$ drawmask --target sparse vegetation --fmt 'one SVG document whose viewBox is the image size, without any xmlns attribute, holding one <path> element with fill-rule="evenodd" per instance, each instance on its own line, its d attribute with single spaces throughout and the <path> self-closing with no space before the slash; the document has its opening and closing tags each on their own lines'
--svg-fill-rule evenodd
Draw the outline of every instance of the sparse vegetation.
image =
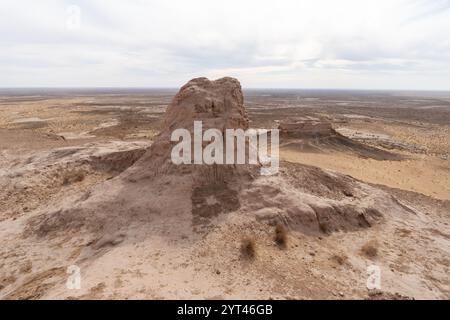
<svg viewBox="0 0 450 320">
<path fill-rule="evenodd" d="M 277 245 L 281 248 L 286 248 L 287 246 L 287 231 L 284 225 L 280 224 L 277 224 L 275 228 L 275 241 Z"/>
<path fill-rule="evenodd" d="M 378 254 L 378 245 L 377 241 L 373 240 L 371 240 L 362 246 L 361 249 L 362 254 L 370 258 L 375 258 Z"/>
<path fill-rule="evenodd" d="M 450 104 L 444 113 L 442 95 L 429 99 L 392 94 L 318 92 L 254 91 L 245 103 L 238 86 L 225 79 L 210 83 L 205 79 L 173 98 L 175 92 L 166 90 L 94 91 L 46 95 L 23 91 L 24 96 L 6 94 L 0 109 L 0 240 L 3 244 L 0 262 L 0 292 L 3 299 L 104 299 L 109 298 L 194 299 L 199 297 L 217 299 L 241 298 L 262 299 L 397 299 L 399 293 L 425 299 L 446 298 L 449 260 L 443 253 L 450 233 L 445 201 L 450 195 L 443 187 L 450 164 L 438 159 L 438 155 L 449 150 L 450 131 L 439 126 L 450 123 Z M 246 128 L 249 119 L 251 128 L 276 128 L 284 120 L 303 119 L 310 123 L 328 121 L 341 130 L 331 135 L 296 138 L 281 137 L 280 171 L 276 176 L 261 176 L 260 165 L 201 165 L 172 163 L 170 133 L 177 128 L 187 128 L 190 133 L 192 120 L 204 121 L 201 131 L 216 127 L 220 130 Z M 67 279 L 78 280 L 78 268 L 66 268 L 72 263 L 81 265 L 81 291 L 71 293 L 63 289 Z M 19 121 L 36 115 L 49 127 L 38 130 L 22 129 Z M 406 158 L 395 162 L 382 150 Z M 159 134 L 150 141 L 146 137 L 150 128 Z M 214 101 L 216 113 L 202 112 Z M 272 133 L 268 132 L 268 151 L 272 151 Z M 411 144 L 425 149 L 423 153 L 415 153 Z M 66 134 L 67 142 L 57 137 L 60 133 Z M 437 118 L 419 119 L 433 113 Z M 202 139 L 201 152 L 208 142 Z M 234 142 L 235 161 L 238 141 Z M 248 161 L 247 147 L 242 153 Z"/>
<path fill-rule="evenodd" d="M 250 237 L 247 237 L 243 239 L 241 243 L 241 256 L 247 259 L 254 259 L 256 255 L 256 246 L 255 241 L 254 239 Z"/>
<path fill-rule="evenodd" d="M 74 183 L 83 181 L 85 177 L 85 173 L 83 171 L 79 170 L 72 170 L 74 171 L 69 171 L 64 174 L 63 179 L 63 185 L 68 185 Z"/>
<path fill-rule="evenodd" d="M 348 262 L 348 258 L 345 254 L 341 253 L 336 253 L 331 256 L 331 260 L 335 262 L 339 265 L 343 265 L 347 263 Z"/>
</svg>

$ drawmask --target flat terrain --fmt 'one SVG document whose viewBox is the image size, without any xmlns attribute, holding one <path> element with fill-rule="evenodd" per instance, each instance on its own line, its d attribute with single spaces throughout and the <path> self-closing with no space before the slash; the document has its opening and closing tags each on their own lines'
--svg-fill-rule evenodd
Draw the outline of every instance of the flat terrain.
<svg viewBox="0 0 450 320">
<path fill-rule="evenodd" d="M 171 217 L 162 217 L 151 234 L 144 230 L 130 240 L 119 234 L 107 240 L 99 236 L 95 240 L 61 235 L 37 246 L 27 233 L 35 217 L 66 204 L 88 197 L 93 188 L 119 175 L 145 152 L 161 129 L 161 119 L 176 90 L 34 90 L 0 90 L 0 239 L 3 244 L 0 254 L 0 298 L 95 298 L 327 298 L 367 298 L 366 266 L 374 263 L 381 266 L 383 273 L 383 292 L 416 298 L 450 299 L 450 283 L 450 113 L 450 93 L 299 90 L 248 90 L 243 93 L 252 128 L 277 128 L 280 121 L 308 116 L 331 122 L 336 131 L 354 142 L 380 152 L 372 154 L 356 147 L 318 138 L 306 139 L 281 139 L 281 159 L 287 162 L 313 166 L 350 176 L 395 195 L 406 207 L 413 206 L 421 212 L 414 221 L 396 219 L 369 229 L 337 233 L 319 237 L 297 232 L 291 234 L 288 249 L 281 251 L 270 242 L 271 228 L 232 214 L 228 223 L 221 225 L 219 219 L 213 233 L 201 234 L 175 227 Z M 247 227 L 261 245 L 256 261 L 249 265 L 240 261 L 235 253 L 239 251 L 239 240 Z M 64 283 L 67 265 L 90 261 L 82 291 L 66 291 Z M 377 248 L 375 254 L 365 252 L 368 243 Z"/>
<path fill-rule="evenodd" d="M 282 157 L 290 161 L 309 164 L 342 172 L 365 181 L 416 192 L 442 199 L 450 200 L 450 165 L 448 160 L 450 156 L 450 103 L 449 96 L 444 94 L 425 94 L 416 96 L 412 93 L 350 92 L 336 92 L 316 91 L 296 92 L 286 91 L 262 94 L 258 92 L 248 92 L 247 105 L 255 126 L 274 127 L 274 121 L 293 118 L 300 116 L 313 116 L 329 120 L 338 132 L 355 140 L 403 155 L 407 158 L 402 161 L 379 161 L 358 155 L 348 149 L 332 148 L 318 144 L 317 148 L 306 150 L 290 145 L 285 146 L 282 150 Z"/>
<path fill-rule="evenodd" d="M 249 90 L 246 94 L 246 105 L 253 127 L 268 128 L 277 127 L 279 120 L 305 116 L 313 116 L 329 120 L 341 134 L 368 144 L 405 155 L 405 161 L 379 161 L 360 156 L 347 150 L 317 146 L 314 150 L 300 150 L 294 146 L 288 145 L 282 148 L 282 157 L 289 161 L 313 165 L 348 174 L 364 181 L 417 192 L 437 198 L 450 200 L 450 110 L 450 97 L 444 93 L 384 92 L 333 91 Z M 160 130 L 160 118 L 176 90 L 147 91 L 142 89 L 131 93 L 124 90 L 114 94 L 106 92 L 89 95 L 90 92 L 71 92 L 57 91 L 50 95 L 23 96 L 18 93 L 3 97 L 0 101 L 0 147 L 3 153 L 23 152 L 29 150 L 78 145 L 90 142 L 107 141 L 116 139 L 128 141 L 135 140 L 148 140 Z"/>
</svg>

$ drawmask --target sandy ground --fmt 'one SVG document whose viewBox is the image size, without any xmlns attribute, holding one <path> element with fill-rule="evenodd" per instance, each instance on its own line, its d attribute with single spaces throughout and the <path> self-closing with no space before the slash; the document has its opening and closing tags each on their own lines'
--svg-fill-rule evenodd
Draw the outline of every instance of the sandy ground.
<svg viewBox="0 0 450 320">
<path fill-rule="evenodd" d="M 369 298 L 367 266 L 380 266 L 382 274 L 382 297 L 410 297 L 418 299 L 450 299 L 450 235 L 449 219 L 450 209 L 450 141 L 449 108 L 437 108 L 433 117 L 429 111 L 422 122 L 401 109 L 396 113 L 393 106 L 370 107 L 374 98 L 317 96 L 299 97 L 286 93 L 268 96 L 250 92 L 245 97 L 253 127 L 273 127 L 279 119 L 311 114 L 332 120 L 334 127 L 363 143 L 404 156 L 405 160 L 374 160 L 345 149 L 315 142 L 318 148 L 313 151 L 290 146 L 282 147 L 281 154 L 284 160 L 330 169 L 371 184 L 376 184 L 399 199 L 403 205 L 415 208 L 412 216 L 388 215 L 383 223 L 365 229 L 321 235 L 291 230 L 287 236 L 287 247 L 282 249 L 274 243 L 274 227 L 238 212 L 210 218 L 204 232 L 192 228 L 190 215 L 171 215 L 156 211 L 143 216 L 137 207 L 133 221 L 113 230 L 56 233 L 50 237 L 37 237 L 30 228 L 41 215 L 89 198 L 93 189 L 104 185 L 111 198 L 120 198 L 121 190 L 107 187 L 148 148 L 161 125 L 160 119 L 172 97 L 170 92 L 135 95 L 86 95 L 46 97 L 2 97 L 0 105 L 0 174 L 2 186 L 0 194 L 0 237 L 3 244 L 0 254 L 0 297 L 11 299 L 73 299 L 142 298 L 146 299 L 189 298 L 224 299 L 239 298 L 310 299 L 352 299 Z M 68 290 L 66 284 L 70 264 L 81 267 L 82 281 L 81 290 Z M 240 249 L 242 238 L 251 236 L 256 244 L 256 256 L 252 261 L 242 259 Z M 439 103 L 448 106 L 448 99 L 432 97 L 413 107 L 418 109 Z M 402 97 L 382 100 L 387 104 L 410 103 Z M 191 190 L 186 187 L 178 199 L 188 201 Z M 368 246 L 376 249 L 367 251 Z"/>
<path fill-rule="evenodd" d="M 285 160 L 303 164 L 313 165 L 347 174 L 367 182 L 384 185 L 395 188 L 416 192 L 439 199 L 450 200 L 450 171 L 448 168 L 448 160 L 443 160 L 439 157 L 420 155 L 410 160 L 400 161 L 379 161 L 371 159 L 365 159 L 343 153 L 323 154 L 302 153 L 297 151 L 284 150 L 281 155 Z"/>
</svg>

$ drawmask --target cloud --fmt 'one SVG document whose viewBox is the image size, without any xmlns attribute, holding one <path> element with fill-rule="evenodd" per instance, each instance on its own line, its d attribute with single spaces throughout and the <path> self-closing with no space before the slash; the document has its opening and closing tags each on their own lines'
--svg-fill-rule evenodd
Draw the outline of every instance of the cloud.
<svg viewBox="0 0 450 320">
<path fill-rule="evenodd" d="M 222 2 L 201 0 L 189 1 L 98 0 L 68 1 L 44 0 L 3 0 L 0 15 L 0 86 L 136 86 L 177 87 L 192 77 L 204 75 L 214 77 L 229 75 L 239 77 L 247 87 L 307 87 L 421 89 L 450 89 L 450 42 L 448 35 L 450 28 L 450 0 L 389 0 L 367 1 L 345 0 L 340 1 L 322 0 L 310 1 L 288 0 L 281 1 L 255 0 Z M 67 9 L 74 5 L 80 9 L 79 28 L 73 22 L 73 11 Z"/>
</svg>

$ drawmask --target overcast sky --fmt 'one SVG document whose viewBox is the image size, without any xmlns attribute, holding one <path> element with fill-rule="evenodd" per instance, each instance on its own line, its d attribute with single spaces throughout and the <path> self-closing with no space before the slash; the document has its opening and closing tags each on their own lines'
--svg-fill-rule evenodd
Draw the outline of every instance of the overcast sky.
<svg viewBox="0 0 450 320">
<path fill-rule="evenodd" d="M 177 87 L 194 77 L 205 76 L 211 78 L 234 76 L 241 80 L 244 87 L 284 88 L 333 88 L 450 90 L 450 0 L 316 0 L 312 1 L 290 0 L 261 0 L 191 1 L 97 0 L 68 1 L 58 0 L 1 0 L 0 8 L 0 87 L 52 86 Z"/>
</svg>

